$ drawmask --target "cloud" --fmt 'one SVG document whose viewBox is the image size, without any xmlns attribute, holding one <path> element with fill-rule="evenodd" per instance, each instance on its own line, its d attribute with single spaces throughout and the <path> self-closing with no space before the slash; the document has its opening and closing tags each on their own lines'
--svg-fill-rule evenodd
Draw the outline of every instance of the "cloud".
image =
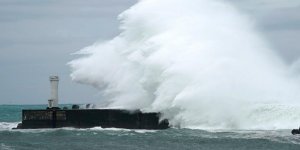
<svg viewBox="0 0 300 150">
<path fill-rule="evenodd" d="M 284 0 L 241 0 L 227 0 L 233 2 L 245 8 L 252 9 L 252 10 L 263 9 L 273 9 L 290 8 L 299 7 L 300 5 L 300 1 L 294 0 L 288 0 L 290 1 Z"/>
<path fill-rule="evenodd" d="M 93 98 L 95 92 L 89 88 L 71 83 L 69 76 L 69 70 L 65 64 L 71 59 L 70 53 L 72 53 L 79 49 L 96 41 L 96 40 L 108 38 L 118 34 L 118 23 L 117 18 L 118 14 L 132 5 L 135 0 L 115 0 L 105 1 L 91 0 L 87 1 L 73 0 L 62 0 L 58 1 L 54 0 L 47 0 L 43 1 L 37 0 L 0 0 L 0 60 L 1 76 L 0 81 L 3 85 L 0 85 L 0 90 L 3 94 L 1 95 L 0 104 L 19 103 L 45 103 L 48 96 L 48 75 L 53 74 L 58 74 L 61 78 L 61 100 L 65 103 L 69 103 L 80 102 L 84 99 L 91 102 L 96 98 Z"/>
<path fill-rule="evenodd" d="M 300 30 L 300 1 L 296 0 L 244 0 L 226 0 L 231 2 L 242 12 L 247 15 L 251 18 L 256 22 L 256 27 L 269 42 L 270 46 L 288 63 L 291 63 L 300 57 L 300 46 L 296 39 L 300 38 L 299 34 Z"/>
</svg>

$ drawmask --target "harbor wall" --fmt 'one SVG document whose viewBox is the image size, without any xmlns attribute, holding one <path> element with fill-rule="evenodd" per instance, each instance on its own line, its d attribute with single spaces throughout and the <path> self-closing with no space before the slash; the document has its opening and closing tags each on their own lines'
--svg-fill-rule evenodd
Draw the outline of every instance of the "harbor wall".
<svg viewBox="0 0 300 150">
<path fill-rule="evenodd" d="M 160 113 L 155 112 L 149 113 L 143 113 L 139 110 L 133 111 L 114 109 L 93 109 L 63 110 L 48 109 L 44 110 L 22 110 L 22 124 L 19 125 L 18 128 L 26 129 L 47 128 L 73 127 L 76 128 L 89 128 L 99 126 L 103 128 L 115 128 L 138 129 L 165 129 L 169 127 L 169 124 L 167 120 L 159 121 Z"/>
</svg>

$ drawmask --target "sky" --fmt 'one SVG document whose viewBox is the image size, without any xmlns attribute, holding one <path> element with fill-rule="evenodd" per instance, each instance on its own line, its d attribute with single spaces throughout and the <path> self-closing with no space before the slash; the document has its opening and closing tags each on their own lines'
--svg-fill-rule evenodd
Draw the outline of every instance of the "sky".
<svg viewBox="0 0 300 150">
<path fill-rule="evenodd" d="M 96 89 L 92 87 L 72 82 L 70 76 L 70 69 L 66 64 L 79 56 L 71 54 L 98 41 L 102 41 L 110 39 L 119 34 L 119 23 L 117 18 L 120 13 L 134 4 L 137 0 L 38 0 L 0 0 L 0 104 L 46 104 L 50 96 L 50 92 L 49 75 L 59 75 L 60 79 L 59 92 L 59 103 L 97 103 L 100 97 Z M 257 29 L 266 40 L 272 48 L 286 63 L 291 64 L 300 58 L 300 0 L 224 0 L 233 4 L 243 13 L 255 23 Z"/>
</svg>

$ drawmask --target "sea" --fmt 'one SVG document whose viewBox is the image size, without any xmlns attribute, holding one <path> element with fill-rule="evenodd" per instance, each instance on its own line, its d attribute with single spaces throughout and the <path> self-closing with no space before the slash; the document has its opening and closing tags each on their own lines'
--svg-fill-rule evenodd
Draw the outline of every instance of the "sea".
<svg viewBox="0 0 300 150">
<path fill-rule="evenodd" d="M 172 128 L 164 130 L 135 130 L 111 128 L 105 129 L 98 127 L 86 129 L 65 128 L 53 129 L 28 129 L 24 130 L 18 129 L 12 129 L 17 126 L 17 124 L 21 122 L 21 113 L 22 109 L 34 109 L 45 108 L 45 105 L 0 105 L 0 150 L 56 150 L 60 149 L 67 150 L 83 150 L 87 149 L 92 150 L 106 149 L 111 150 L 190 150 L 198 149 L 203 150 L 300 150 L 300 136 L 291 134 L 291 130 L 208 130 L 192 129 Z"/>
</svg>

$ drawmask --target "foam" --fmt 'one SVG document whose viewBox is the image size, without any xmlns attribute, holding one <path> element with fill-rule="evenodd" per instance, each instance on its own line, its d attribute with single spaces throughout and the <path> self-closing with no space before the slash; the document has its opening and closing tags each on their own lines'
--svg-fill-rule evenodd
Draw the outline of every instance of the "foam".
<svg viewBox="0 0 300 150">
<path fill-rule="evenodd" d="M 77 53 L 83 56 L 69 63 L 72 69 L 71 79 L 78 82 L 91 85 L 99 89 L 102 95 L 99 105 L 111 108 L 140 109 L 144 111 L 158 111 L 164 114 L 163 118 L 167 118 L 173 126 L 180 127 L 208 129 L 206 128 L 221 129 L 268 129 L 291 128 L 299 124 L 300 117 L 299 106 L 300 90 L 299 73 L 290 73 L 290 66 L 286 65 L 272 50 L 268 44 L 256 30 L 254 22 L 241 13 L 228 2 L 221 0 L 140 0 L 137 4 L 119 15 L 121 34 L 108 41 L 97 43 L 85 48 Z M 286 107 L 292 107 L 291 111 Z"/>
</svg>

